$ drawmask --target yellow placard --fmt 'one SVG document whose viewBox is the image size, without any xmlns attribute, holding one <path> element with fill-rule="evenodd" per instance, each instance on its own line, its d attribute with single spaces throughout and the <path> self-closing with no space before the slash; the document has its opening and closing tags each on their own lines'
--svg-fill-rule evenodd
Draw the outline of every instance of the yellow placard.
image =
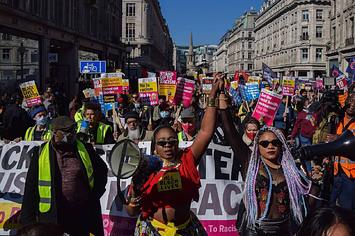
<svg viewBox="0 0 355 236">
<path fill-rule="evenodd" d="M 114 78 L 102 78 L 101 82 L 102 84 L 102 88 L 104 88 L 117 87 L 122 86 L 122 78 L 117 78 L 118 77 Z"/>
<path fill-rule="evenodd" d="M 174 172 L 169 172 L 165 173 L 163 177 L 159 181 L 157 185 L 158 191 L 159 192 L 174 190 L 180 190 L 182 189 L 182 185 L 180 173 L 176 171 Z"/>
<path fill-rule="evenodd" d="M 38 92 L 37 87 L 34 81 L 28 81 L 30 82 L 22 83 L 20 86 L 20 88 L 22 92 L 24 98 L 27 99 L 31 99 L 39 97 L 39 93 Z"/>
<path fill-rule="evenodd" d="M 141 78 L 143 79 L 139 79 L 139 93 L 152 92 L 157 92 L 157 83 L 155 78 Z"/>
<path fill-rule="evenodd" d="M 0 229 L 5 229 L 7 230 L 19 228 L 20 225 L 18 221 L 18 214 L 15 214 L 19 212 L 21 208 L 21 204 L 16 203 L 12 202 L 0 202 Z"/>
</svg>

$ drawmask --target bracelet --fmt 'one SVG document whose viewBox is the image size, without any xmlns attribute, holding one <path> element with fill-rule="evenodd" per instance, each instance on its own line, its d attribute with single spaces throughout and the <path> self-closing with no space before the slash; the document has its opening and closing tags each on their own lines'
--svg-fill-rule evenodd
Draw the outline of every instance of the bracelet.
<svg viewBox="0 0 355 236">
<path fill-rule="evenodd" d="M 218 99 L 214 98 L 212 98 L 208 97 L 208 99 L 207 106 L 210 107 L 216 107 L 219 105 L 215 103 L 219 102 L 218 101 Z"/>
</svg>

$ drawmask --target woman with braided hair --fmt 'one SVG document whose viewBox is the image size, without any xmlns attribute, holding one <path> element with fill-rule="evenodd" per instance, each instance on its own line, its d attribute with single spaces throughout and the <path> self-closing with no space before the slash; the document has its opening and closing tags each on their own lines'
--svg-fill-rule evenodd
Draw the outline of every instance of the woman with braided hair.
<svg viewBox="0 0 355 236">
<path fill-rule="evenodd" d="M 238 228 L 240 235 L 244 236 L 255 235 L 266 235 L 270 236 L 277 235 L 293 235 L 303 220 L 307 212 L 306 195 L 310 195 L 312 183 L 297 167 L 290 151 L 287 145 L 286 140 L 281 131 L 272 127 L 264 127 L 257 133 L 252 150 L 247 147 L 242 140 L 231 121 L 231 114 L 226 110 L 220 110 L 220 113 L 224 127 L 225 136 L 232 148 L 236 157 L 241 164 L 243 178 L 245 179 L 245 191 L 242 206 L 243 212 L 239 211 L 238 216 Z M 220 99 L 220 106 L 228 107 L 222 102 L 226 99 Z M 312 192 L 316 190 L 312 188 Z"/>
</svg>

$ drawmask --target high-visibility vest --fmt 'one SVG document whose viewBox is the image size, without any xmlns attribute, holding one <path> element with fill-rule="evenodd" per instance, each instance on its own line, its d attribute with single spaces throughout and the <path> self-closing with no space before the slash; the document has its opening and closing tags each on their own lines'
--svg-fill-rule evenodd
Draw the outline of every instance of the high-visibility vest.
<svg viewBox="0 0 355 236">
<path fill-rule="evenodd" d="M 34 133 L 36 129 L 36 126 L 34 126 L 29 128 L 28 128 L 25 135 L 25 141 L 35 141 L 34 138 Z M 51 139 L 52 133 L 50 130 L 45 130 L 43 134 L 42 135 L 41 140 L 35 140 L 38 141 L 49 141 Z"/>
<path fill-rule="evenodd" d="M 78 109 L 74 116 L 75 123 L 76 121 L 77 123 L 83 120 L 84 119 L 83 115 L 84 107 L 83 105 L 80 109 Z"/>
<path fill-rule="evenodd" d="M 51 172 L 50 168 L 49 147 L 49 141 L 44 146 L 40 154 L 38 162 L 38 187 L 40 200 L 39 203 L 39 209 L 42 214 L 49 211 L 51 207 L 51 200 L 52 196 L 51 191 Z M 89 184 L 90 189 L 93 189 L 94 185 L 94 180 L 93 169 L 90 157 L 83 143 L 76 141 L 77 149 L 79 153 L 82 162 L 83 162 L 86 172 L 88 178 Z"/>
<path fill-rule="evenodd" d="M 349 178 L 354 179 L 355 179 L 355 161 L 351 161 L 351 160 L 345 157 L 336 157 L 334 163 L 334 175 L 337 175 L 339 172 L 339 165 L 342 169 L 342 170 Z M 347 125 L 350 120 L 346 117 L 344 117 L 344 121 L 342 122 L 344 123 L 340 122 L 337 130 L 337 134 L 339 135 L 342 133 L 345 126 L 349 126 L 346 128 L 351 131 L 355 134 L 355 122 L 351 123 L 352 124 Z"/>
<path fill-rule="evenodd" d="M 104 141 L 108 130 L 111 129 L 111 126 L 103 123 L 101 122 L 99 122 L 97 130 L 96 141 L 95 139 L 95 144 L 104 144 Z M 81 126 L 81 122 L 79 122 L 78 125 L 77 132 L 80 132 Z"/>
</svg>

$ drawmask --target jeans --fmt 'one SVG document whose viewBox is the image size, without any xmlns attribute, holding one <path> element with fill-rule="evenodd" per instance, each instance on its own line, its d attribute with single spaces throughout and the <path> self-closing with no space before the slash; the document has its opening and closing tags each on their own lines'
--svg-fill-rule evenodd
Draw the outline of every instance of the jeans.
<svg viewBox="0 0 355 236">
<path fill-rule="evenodd" d="M 347 177 L 344 173 L 339 173 L 334 179 L 334 184 L 333 189 L 331 194 L 330 203 L 335 205 L 337 202 L 340 207 L 352 210 L 354 211 L 355 209 L 355 179 L 351 179 Z"/>
</svg>

